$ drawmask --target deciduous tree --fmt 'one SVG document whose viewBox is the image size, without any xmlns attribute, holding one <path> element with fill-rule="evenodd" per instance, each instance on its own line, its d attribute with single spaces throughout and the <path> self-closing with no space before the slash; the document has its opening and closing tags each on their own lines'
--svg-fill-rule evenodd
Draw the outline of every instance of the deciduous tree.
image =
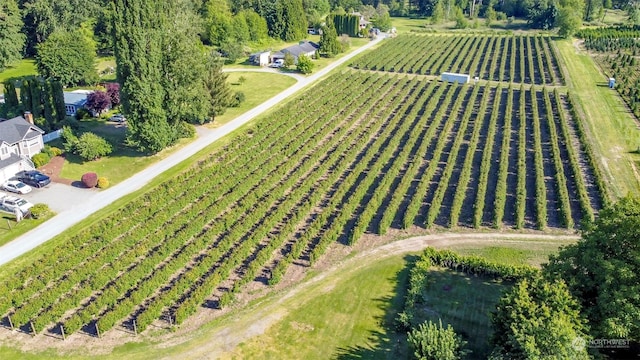
<svg viewBox="0 0 640 360">
<path fill-rule="evenodd" d="M 86 108 L 96 114 L 100 114 L 111 106 L 111 99 L 107 93 L 103 91 L 98 90 L 93 92 L 87 96 Z"/>
<path fill-rule="evenodd" d="M 585 347 L 572 346 L 576 339 L 587 339 L 585 327 L 579 311 L 579 305 L 569 292 L 566 285 L 561 280 L 550 282 L 537 275 L 532 278 L 522 280 L 501 298 L 491 319 L 494 331 L 491 342 L 495 347 L 491 358 L 502 359 L 540 359 L 544 358 L 555 359 L 589 359 Z"/>
<path fill-rule="evenodd" d="M 98 78 L 94 63 L 96 57 L 94 45 L 88 42 L 80 30 L 69 31 L 59 30 L 50 35 L 48 39 L 37 47 L 38 53 L 36 58 L 36 62 L 40 75 L 46 78 L 51 78 L 59 81 L 68 86 L 94 84 Z"/>
<path fill-rule="evenodd" d="M 313 70 L 314 64 L 310 57 L 304 55 L 300 55 L 298 58 L 297 66 L 297 70 L 302 73 L 305 74 L 310 74 Z"/>
<path fill-rule="evenodd" d="M 627 196 L 615 204 L 600 211 L 598 218 L 582 233 L 582 240 L 575 244 L 563 248 L 557 256 L 551 256 L 549 264 L 545 266 L 544 271 L 549 277 L 564 279 L 574 297 L 581 302 L 583 311 L 589 321 L 592 335 L 597 338 L 623 338 L 640 342 L 640 283 L 637 276 L 640 272 L 640 200 Z"/>
</svg>

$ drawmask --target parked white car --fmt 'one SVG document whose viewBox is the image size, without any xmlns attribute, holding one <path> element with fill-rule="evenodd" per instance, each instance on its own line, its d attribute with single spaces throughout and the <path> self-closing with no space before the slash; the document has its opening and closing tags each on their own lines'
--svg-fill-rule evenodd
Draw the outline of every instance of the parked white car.
<svg viewBox="0 0 640 360">
<path fill-rule="evenodd" d="M 2 185 L 2 189 L 12 192 L 20 194 L 26 194 L 32 191 L 32 188 L 24 183 L 20 181 L 15 180 L 11 180 Z"/>
<path fill-rule="evenodd" d="M 33 204 L 24 199 L 13 196 L 10 196 L 0 193 L 0 208 L 6 211 L 13 212 L 18 208 L 23 214 L 27 214 L 27 213 L 32 206 L 33 208 Z"/>
<path fill-rule="evenodd" d="M 109 118 L 109 120 L 115 122 L 122 123 L 126 121 L 126 118 L 121 114 L 115 114 Z"/>
<path fill-rule="evenodd" d="M 280 68 L 284 66 L 284 60 L 282 59 L 276 59 L 270 66 L 270 67 L 275 68 Z"/>
</svg>

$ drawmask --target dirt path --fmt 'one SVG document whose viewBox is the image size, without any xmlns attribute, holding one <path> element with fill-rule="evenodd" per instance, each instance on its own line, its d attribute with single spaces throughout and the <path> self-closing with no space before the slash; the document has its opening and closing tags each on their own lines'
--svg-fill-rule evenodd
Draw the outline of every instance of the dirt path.
<svg viewBox="0 0 640 360">
<path fill-rule="evenodd" d="M 421 236 L 397 241 L 372 249 L 364 251 L 346 260 L 341 261 L 309 280 L 298 284 L 278 296 L 241 311 L 232 317 L 226 323 L 203 334 L 199 338 L 191 340 L 188 333 L 163 343 L 167 347 L 177 345 L 183 342 L 189 342 L 179 356 L 182 359 L 214 359 L 232 351 L 236 346 L 248 340 L 265 332 L 288 314 L 288 309 L 295 307 L 291 304 L 303 304 L 313 296 L 310 292 L 304 293 L 314 285 L 326 281 L 325 287 L 331 288 L 344 276 L 354 272 L 372 262 L 393 256 L 420 251 L 428 246 L 439 247 L 445 247 L 453 245 L 479 245 L 483 246 L 510 243 L 524 243 L 533 241 L 567 242 L 578 240 L 578 235 L 507 234 L 493 233 L 461 234 L 445 233 L 440 234 Z M 166 356 L 165 359 L 172 359 L 176 356 Z"/>
</svg>

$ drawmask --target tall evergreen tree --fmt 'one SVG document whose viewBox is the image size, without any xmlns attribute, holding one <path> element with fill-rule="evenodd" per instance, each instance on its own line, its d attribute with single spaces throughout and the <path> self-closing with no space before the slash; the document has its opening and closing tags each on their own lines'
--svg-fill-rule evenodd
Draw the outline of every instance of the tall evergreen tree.
<svg viewBox="0 0 640 360">
<path fill-rule="evenodd" d="M 280 36 L 281 39 L 285 41 L 293 41 L 303 39 L 306 35 L 307 25 L 306 16 L 302 4 L 302 0 L 280 0 L 281 6 L 280 8 L 281 12 L 281 18 L 284 22 L 284 27 Z"/>
<path fill-rule="evenodd" d="M 5 106 L 10 109 L 17 109 L 19 106 L 19 102 L 16 90 L 15 81 L 10 79 L 11 80 L 6 80 L 3 84 L 4 88 Z"/>
<path fill-rule="evenodd" d="M 192 25 L 198 22 L 195 12 L 190 8 L 191 0 L 173 0 L 166 3 L 167 8 L 166 16 L 172 17 L 166 20 L 166 32 L 164 38 L 162 68 L 163 75 L 162 82 L 165 93 L 164 107 L 167 115 L 167 121 L 171 124 L 181 121 L 194 122 L 201 122 L 206 118 L 208 111 L 208 103 L 205 96 L 204 80 L 206 72 L 206 53 L 197 34 L 192 31 Z"/>
<path fill-rule="evenodd" d="M 128 137 L 129 143 L 144 151 L 157 152 L 177 141 L 177 130 L 171 127 L 167 120 L 166 112 L 163 107 L 164 97 L 162 66 L 162 48 L 165 25 L 163 16 L 158 15 L 164 13 L 163 1 L 155 0 L 151 1 L 139 0 L 115 0 L 114 27 L 115 53 L 117 68 L 117 78 L 121 86 L 122 103 L 129 120 L 129 130 Z"/>
<path fill-rule="evenodd" d="M 54 110 L 56 117 L 57 122 L 63 121 L 66 117 L 66 108 L 64 98 L 63 87 L 61 82 L 53 80 L 51 84 L 52 97 L 54 106 Z"/>
<path fill-rule="evenodd" d="M 222 60 L 216 56 L 212 56 L 208 63 L 208 71 L 204 83 L 208 97 L 207 98 L 210 103 L 208 117 L 213 121 L 215 117 L 223 114 L 231 101 L 232 93 L 227 81 L 227 75 L 222 72 Z"/>
<path fill-rule="evenodd" d="M 30 83 L 30 87 L 29 89 L 31 93 L 30 98 L 31 103 L 30 108 L 34 118 L 38 118 L 42 117 L 43 113 L 42 98 L 42 79 L 37 78 L 33 78 Z"/>
<path fill-rule="evenodd" d="M 42 92 L 43 111 L 43 115 L 46 121 L 50 128 L 54 128 L 54 126 L 57 122 L 55 111 L 55 103 L 53 95 L 53 87 L 51 81 L 45 81 L 42 86 L 43 91 Z"/>
<path fill-rule="evenodd" d="M 0 72 L 12 63 L 21 59 L 23 53 L 25 42 L 25 37 L 21 30 L 23 26 L 20 12 L 17 4 L 15 0 L 0 0 Z"/>
<path fill-rule="evenodd" d="M 329 57 L 333 57 L 341 51 L 339 42 L 338 44 L 337 34 L 333 20 L 333 16 L 328 16 L 327 19 L 326 24 L 323 29 L 319 44 L 320 45 L 319 52 Z"/>
</svg>

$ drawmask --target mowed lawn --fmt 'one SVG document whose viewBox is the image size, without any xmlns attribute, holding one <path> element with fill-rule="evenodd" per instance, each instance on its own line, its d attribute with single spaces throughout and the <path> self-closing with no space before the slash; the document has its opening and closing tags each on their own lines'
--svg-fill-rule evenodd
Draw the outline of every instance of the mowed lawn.
<svg viewBox="0 0 640 360">
<path fill-rule="evenodd" d="M 245 100 L 237 107 L 227 108 L 224 114 L 216 117 L 214 122 L 206 126 L 217 127 L 226 123 L 232 120 L 236 117 L 253 108 L 291 86 L 297 81 L 293 78 L 282 74 L 257 72 L 245 71 L 247 72 L 228 72 L 228 82 L 233 92 L 242 92 L 245 96 Z M 240 81 L 241 76 L 245 81 Z"/>
<path fill-rule="evenodd" d="M 37 74 L 35 60 L 31 59 L 24 59 L 16 63 L 11 66 L 7 67 L 4 71 L 0 72 L 0 91 L 3 92 L 5 87 L 1 84 L 5 81 L 12 78 L 18 78 Z"/>
<path fill-rule="evenodd" d="M 603 172 L 612 194 L 617 197 L 624 196 L 628 194 L 640 194 L 640 154 L 636 152 L 640 147 L 640 126 L 616 91 L 607 87 L 607 78 L 602 74 L 593 60 L 586 52 L 580 50 L 569 40 L 559 40 L 557 44 L 559 55 L 569 76 L 567 83 L 570 92 L 575 96 L 583 113 L 594 150 L 602 167 Z"/>
<path fill-rule="evenodd" d="M 90 131 L 108 140 L 113 146 L 113 152 L 108 156 L 92 161 L 83 161 L 78 155 L 68 154 L 65 157 L 65 161 L 60 176 L 63 178 L 80 181 L 82 175 L 88 172 L 95 172 L 100 177 L 106 177 L 109 181 L 111 185 L 121 182 L 154 163 L 166 157 L 192 140 L 190 139 L 182 139 L 175 145 L 156 154 L 150 155 L 142 153 L 124 145 L 126 134 L 126 127 L 99 120 L 93 121 L 81 122 L 82 132 Z"/>
</svg>

